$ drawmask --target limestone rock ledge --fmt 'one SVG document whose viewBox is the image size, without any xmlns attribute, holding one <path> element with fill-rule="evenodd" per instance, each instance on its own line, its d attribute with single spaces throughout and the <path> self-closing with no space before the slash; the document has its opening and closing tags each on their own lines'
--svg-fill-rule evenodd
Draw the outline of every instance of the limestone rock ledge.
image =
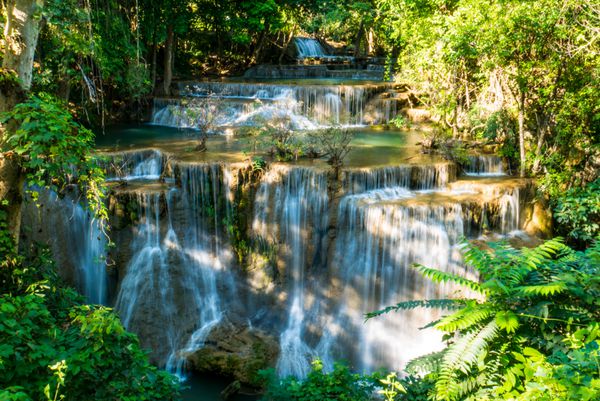
<svg viewBox="0 0 600 401">
<path fill-rule="evenodd" d="M 200 373 L 207 372 L 233 378 L 244 385 L 257 386 L 257 371 L 274 366 L 279 353 L 279 346 L 276 338 L 261 330 L 250 327 L 234 325 L 232 322 L 226 321 L 215 327 L 207 337 L 204 347 L 190 354 L 186 357 L 192 369 Z"/>
</svg>

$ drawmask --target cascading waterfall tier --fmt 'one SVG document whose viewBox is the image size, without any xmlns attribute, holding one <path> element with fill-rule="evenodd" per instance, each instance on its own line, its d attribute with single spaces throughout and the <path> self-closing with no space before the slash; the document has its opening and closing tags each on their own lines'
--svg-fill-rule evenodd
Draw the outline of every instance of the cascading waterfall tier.
<svg viewBox="0 0 600 401">
<path fill-rule="evenodd" d="M 394 304 L 402 300 L 435 298 L 450 294 L 413 272 L 409 267 L 414 263 L 419 263 L 454 273 L 461 270 L 459 253 L 456 246 L 463 233 L 462 209 L 460 205 L 440 206 L 412 206 L 393 203 L 399 199 L 411 198 L 415 195 L 406 190 L 396 189 L 393 193 L 389 189 L 383 193 L 379 190 L 345 197 L 340 203 L 335 253 L 332 269 L 334 275 L 341 283 L 340 295 L 333 298 L 335 306 L 316 349 L 326 365 L 331 368 L 333 361 L 347 355 L 347 350 L 352 348 L 356 368 L 362 371 L 372 371 L 381 367 L 399 369 L 410 359 L 441 348 L 441 336 L 430 331 L 419 332 L 419 329 L 439 316 L 438 311 L 407 311 L 384 316 L 364 323 L 365 314 Z"/>
<path fill-rule="evenodd" d="M 452 163 L 440 163 L 429 165 L 405 165 L 374 168 L 346 170 L 344 174 L 342 186 L 346 194 L 353 194 L 381 188 L 399 187 L 413 189 L 426 189 L 439 188 L 443 187 L 456 179 L 456 166 Z"/>
<path fill-rule="evenodd" d="M 108 236 L 100 223 L 84 205 L 77 191 L 70 191 L 60 197 L 54 192 L 41 189 L 36 203 L 29 199 L 24 204 L 23 211 L 22 230 L 29 243 L 43 243 L 49 246 L 64 278 L 71 283 L 75 285 L 88 302 L 94 304 L 107 304 L 109 295 L 107 265 L 107 254 Z"/>
<path fill-rule="evenodd" d="M 234 286 L 229 267 L 232 257 L 221 221 L 229 207 L 224 202 L 229 198 L 223 195 L 229 188 L 222 166 L 215 164 L 178 164 L 181 187 L 155 193 L 142 192 L 134 194 L 138 208 L 139 222 L 134 229 L 131 253 L 120 287 L 115 307 L 127 328 L 140 335 L 143 344 L 151 349 L 157 362 L 180 375 L 184 374 L 186 355 L 200 347 L 211 329 L 220 322 L 223 316 L 223 298 L 233 290 Z"/>
<path fill-rule="evenodd" d="M 297 37 L 293 39 L 297 50 L 298 58 L 302 59 L 307 58 L 323 58 L 327 56 L 327 54 L 322 46 L 319 41 L 313 38 L 303 37 Z"/>
<path fill-rule="evenodd" d="M 249 126 L 260 125 L 277 118 L 289 119 L 292 128 L 299 130 L 311 130 L 326 126 L 340 125 L 347 126 L 382 123 L 386 123 L 396 116 L 397 111 L 384 114 L 374 114 L 371 102 L 382 103 L 376 96 L 389 88 L 389 84 L 341 85 L 302 85 L 258 83 L 207 82 L 180 84 L 179 92 L 183 99 L 155 99 L 152 120 L 152 124 L 188 128 L 195 128 L 194 120 L 199 116 L 198 107 L 206 107 L 205 102 L 212 104 L 215 109 L 215 126 Z M 205 99 L 201 101 L 193 99 Z"/>
<path fill-rule="evenodd" d="M 521 216 L 529 191 L 526 181 L 501 177 L 458 177 L 454 163 L 399 165 L 343 170 L 338 185 L 332 185 L 332 176 L 327 169 L 275 163 L 256 173 L 252 168 L 214 163 L 187 163 L 168 158 L 159 149 L 115 153 L 105 157 L 108 175 L 127 183 L 112 183 L 111 207 L 114 225 L 110 238 L 118 245 L 109 251 L 119 277 L 118 287 L 100 291 L 116 293 L 115 307 L 126 327 L 139 335 L 143 346 L 152 350 L 152 359 L 157 363 L 183 376 L 189 357 L 219 335 L 221 326 L 255 328 L 279 340 L 280 356 L 276 366 L 280 375 L 306 376 L 313 358 L 320 357 L 329 369 L 335 359 L 348 360 L 356 370 L 371 371 L 380 367 L 399 370 L 409 359 L 443 346 L 435 332 L 417 330 L 440 315 L 438 311 L 414 311 L 387 315 L 364 323 L 364 314 L 405 300 L 444 297 L 456 289 L 434 286 L 409 267 L 415 262 L 454 273 L 469 274 L 462 264 L 459 248 L 461 237 L 476 238 L 489 233 L 506 235 L 521 228 Z M 44 201 L 49 211 L 41 214 L 54 237 L 73 238 L 66 250 L 59 247 L 67 266 L 86 266 L 104 258 L 100 234 L 80 205 L 55 197 Z M 265 243 L 274 255 L 261 278 L 273 280 L 266 286 L 252 286 L 250 274 L 234 255 L 233 234 L 237 235 L 237 246 Z M 481 166 L 480 174 L 492 173 L 494 162 Z M 158 184 L 153 177 L 164 176 L 167 166 L 169 181 Z M 97 285 L 107 281 L 84 278 Z M 80 287 L 92 300 L 93 291 Z"/>
<path fill-rule="evenodd" d="M 465 167 L 465 174 L 469 176 L 502 176 L 507 174 L 504 168 L 504 162 L 499 156 L 493 155 L 470 155 L 468 158 L 468 162 Z"/>
<path fill-rule="evenodd" d="M 290 167 L 278 165 L 273 167 L 264 177 L 257 194 L 254 205 L 255 213 L 252 227 L 254 235 L 284 245 L 281 255 L 284 262 L 288 284 L 287 293 L 287 322 L 280 336 L 280 357 L 277 367 L 278 372 L 283 376 L 292 375 L 303 377 L 310 371 L 310 361 L 316 354 L 306 343 L 306 328 L 314 316 L 314 300 L 307 296 L 307 280 L 304 273 L 310 268 L 320 265 L 318 258 L 322 256 L 328 219 L 327 173 L 312 169 L 300 167 Z"/>
<path fill-rule="evenodd" d="M 130 151 L 116 152 L 100 156 L 98 159 L 100 165 L 105 171 L 107 181 L 117 181 L 121 180 L 125 181 L 136 180 L 156 180 L 162 175 L 166 161 L 164 154 L 158 150 L 154 149 L 140 149 Z"/>
</svg>

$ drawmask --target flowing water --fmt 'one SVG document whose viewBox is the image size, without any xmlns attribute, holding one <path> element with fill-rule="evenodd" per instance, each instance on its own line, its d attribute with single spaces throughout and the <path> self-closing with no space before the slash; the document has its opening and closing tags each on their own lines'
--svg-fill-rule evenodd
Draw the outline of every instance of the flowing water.
<svg viewBox="0 0 600 401">
<path fill-rule="evenodd" d="M 320 357 L 329 370 L 337 359 L 348 360 L 354 370 L 368 372 L 379 368 L 400 369 L 412 358 L 442 348 L 442 339 L 433 329 L 419 330 L 440 315 L 440 311 L 414 310 L 390 314 L 364 322 L 365 314 L 404 300 L 438 298 L 454 293 L 457 288 L 434 285 L 410 268 L 415 263 L 470 276 L 459 255 L 462 238 L 511 234 L 520 229 L 530 191 L 526 181 L 506 177 L 502 160 L 492 155 L 472 156 L 461 178 L 457 164 L 418 154 L 417 133 L 360 129 L 338 181 L 333 179 L 326 162 L 272 163 L 261 171 L 249 169 L 244 146 L 235 137 L 215 136 L 208 143 L 209 151 L 201 154 L 189 150 L 194 143 L 188 132 L 161 126 L 193 127 L 194 99 L 219 99 L 217 122 L 224 127 L 239 125 L 259 126 L 280 115 L 288 115 L 295 129 L 312 129 L 333 124 L 357 125 L 370 123 L 367 115 L 394 117 L 396 112 L 382 111 L 381 101 L 390 97 L 385 84 L 332 85 L 322 84 L 201 82 L 181 85 L 178 98 L 155 100 L 152 126 L 123 129 L 117 147 L 114 135 L 106 137 L 102 164 L 111 183 L 111 210 L 116 224 L 110 238 L 117 244 L 106 257 L 104 237 L 95 223 L 78 203 L 57 198 L 47 199 L 47 211 L 29 213 L 32 240 L 44 233 L 74 239 L 66 244 L 52 243 L 54 251 L 72 266 L 78 287 L 92 301 L 113 305 L 127 328 L 139 335 L 154 362 L 183 377 L 188 376 L 190 356 L 199 349 L 216 346 L 213 336 L 225 324 L 266 333 L 279 344 L 279 356 L 274 365 L 281 376 L 306 377 L 313 358 Z M 263 267 L 245 265 L 236 256 L 241 246 L 259 255 L 269 255 Z M 114 262 L 115 280 L 107 280 L 106 258 Z"/>
<path fill-rule="evenodd" d="M 396 117 L 398 110 L 396 98 L 381 98 L 381 95 L 390 89 L 390 85 L 382 83 L 324 84 L 212 82 L 180 83 L 178 98 L 155 99 L 152 117 L 152 124 L 174 127 L 193 128 L 199 115 L 203 115 L 202 108 L 213 107 L 214 125 L 222 127 L 234 127 L 259 125 L 276 118 L 290 119 L 291 128 L 298 130 L 307 130 L 336 125 L 348 126 L 387 123 Z"/>
<path fill-rule="evenodd" d="M 322 58 L 327 56 L 327 54 L 322 46 L 318 40 L 312 38 L 302 37 L 297 37 L 293 39 L 297 49 L 298 58 L 302 59 L 311 57 L 316 58 Z"/>
</svg>

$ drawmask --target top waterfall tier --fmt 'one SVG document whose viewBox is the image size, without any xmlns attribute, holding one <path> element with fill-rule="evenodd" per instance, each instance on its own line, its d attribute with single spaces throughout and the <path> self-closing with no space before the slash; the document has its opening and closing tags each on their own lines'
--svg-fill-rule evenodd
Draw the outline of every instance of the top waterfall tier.
<svg viewBox="0 0 600 401">
<path fill-rule="evenodd" d="M 322 58 L 328 56 L 325 50 L 318 40 L 313 38 L 301 37 L 296 37 L 294 40 L 297 50 L 298 58 L 307 58 L 311 57 Z"/>
<path fill-rule="evenodd" d="M 289 83 L 253 82 L 210 82 L 180 83 L 179 88 L 180 98 L 168 99 L 155 99 L 152 120 L 152 124 L 184 128 L 194 128 L 194 119 L 198 114 L 198 101 L 193 99 L 205 99 L 213 105 L 216 114 L 215 119 L 217 125 L 223 127 L 255 126 L 275 118 L 288 118 L 292 123 L 291 128 L 297 130 L 310 130 L 335 125 L 350 126 L 380 124 L 386 124 L 396 117 L 405 100 L 401 97 L 394 95 L 396 90 L 393 85 L 382 83 L 332 85 L 328 84 L 317 85 L 313 81 L 308 84 Z"/>
</svg>

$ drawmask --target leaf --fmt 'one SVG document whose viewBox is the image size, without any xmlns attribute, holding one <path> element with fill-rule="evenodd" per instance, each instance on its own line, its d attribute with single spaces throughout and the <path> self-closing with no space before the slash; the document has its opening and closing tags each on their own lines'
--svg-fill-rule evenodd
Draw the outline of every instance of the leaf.
<svg viewBox="0 0 600 401">
<path fill-rule="evenodd" d="M 504 311 L 497 313 L 495 319 L 497 324 L 499 328 L 504 330 L 508 333 L 514 333 L 519 326 L 518 318 L 513 312 L 507 311 Z"/>
</svg>

